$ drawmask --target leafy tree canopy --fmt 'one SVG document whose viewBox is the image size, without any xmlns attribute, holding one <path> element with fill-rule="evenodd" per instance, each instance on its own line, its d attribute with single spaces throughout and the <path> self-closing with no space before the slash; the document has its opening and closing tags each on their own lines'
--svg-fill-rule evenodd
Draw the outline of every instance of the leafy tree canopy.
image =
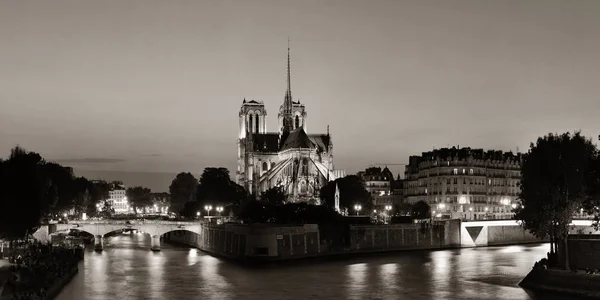
<svg viewBox="0 0 600 300">
<path fill-rule="evenodd" d="M 340 209 L 346 209 L 350 212 L 354 212 L 354 205 L 358 204 L 361 205 L 363 211 L 372 209 L 372 198 L 368 191 L 364 188 L 364 183 L 357 175 L 350 175 L 342 178 L 339 178 L 334 181 L 329 182 L 320 189 L 320 197 L 323 203 L 328 207 L 333 208 L 335 204 L 335 198 L 334 200 L 336 185 L 337 183 L 340 194 Z"/>
<path fill-rule="evenodd" d="M 282 186 L 277 186 L 269 189 L 265 191 L 261 194 L 261 201 L 276 205 L 280 205 L 284 203 L 285 201 L 285 194 L 284 190 Z"/>
<path fill-rule="evenodd" d="M 429 205 L 424 201 L 417 201 L 411 208 L 411 215 L 416 219 L 426 219 L 431 218 L 431 209 Z"/>
<path fill-rule="evenodd" d="M 5 238 L 10 239 L 23 237 L 28 233 L 34 232 L 39 226 L 41 217 L 44 215 L 48 208 L 48 204 L 46 196 L 47 192 L 47 183 L 42 168 L 44 162 L 39 154 L 33 152 L 29 152 L 22 148 L 16 147 L 11 152 L 9 159 L 2 162 L 0 169 L 1 174 L 0 183 L 0 204 L 0 238 Z"/>
<path fill-rule="evenodd" d="M 220 205 L 224 206 L 231 205 L 238 205 L 246 199 L 246 192 L 244 188 L 231 180 L 229 176 L 229 171 L 225 168 L 205 168 L 203 173 L 200 178 L 197 193 L 197 200 L 200 206 L 209 205 Z"/>
<path fill-rule="evenodd" d="M 549 134 L 538 139 L 536 144 L 531 143 L 530 150 L 525 155 L 521 167 L 520 199 L 523 205 L 516 209 L 516 219 L 521 220 L 524 227 L 537 237 L 544 238 L 550 237 L 552 243 L 556 246 L 556 241 L 562 240 L 568 233 L 568 226 L 571 222 L 574 212 L 591 201 L 591 195 L 595 188 L 594 185 L 597 181 L 594 166 L 597 162 L 597 150 L 590 140 L 576 132 L 575 134 L 565 133 L 560 135 L 554 134 Z"/>
<path fill-rule="evenodd" d="M 194 176 L 190 173 L 181 172 L 173 180 L 169 188 L 169 190 L 171 197 L 171 210 L 176 212 L 180 212 L 184 207 L 187 202 L 196 200 L 196 195 L 198 187 L 198 182 Z"/>
<path fill-rule="evenodd" d="M 134 186 L 136 187 L 131 187 L 126 189 L 126 195 L 131 206 L 135 208 L 142 208 L 154 205 L 153 204 L 151 194 L 151 189 L 139 186 Z"/>
</svg>

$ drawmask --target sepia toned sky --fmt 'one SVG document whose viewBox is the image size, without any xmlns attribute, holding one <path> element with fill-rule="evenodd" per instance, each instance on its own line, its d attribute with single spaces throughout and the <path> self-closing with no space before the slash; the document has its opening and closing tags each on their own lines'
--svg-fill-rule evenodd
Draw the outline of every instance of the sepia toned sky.
<svg viewBox="0 0 600 300">
<path fill-rule="evenodd" d="M 375 163 L 405 163 L 410 155 L 449 145 L 524 151 L 540 134 L 579 130 L 596 138 L 600 131 L 600 0 L 556 1 L 362 0 L 242 1 L 162 0 L 4 0 L 0 2 L 0 156 L 5 157 L 16 144 L 81 170 L 148 172 L 172 172 L 187 171 L 197 174 L 206 166 L 226 166 L 235 175 L 239 109 L 243 98 L 265 101 L 268 114 L 268 131 L 276 131 L 276 116 L 286 88 L 287 38 L 291 38 L 292 95 L 308 107 L 308 133 L 324 133 L 328 124 L 334 141 L 335 166 L 353 173 Z M 402 167 L 393 167 L 394 173 L 403 171 Z"/>
</svg>

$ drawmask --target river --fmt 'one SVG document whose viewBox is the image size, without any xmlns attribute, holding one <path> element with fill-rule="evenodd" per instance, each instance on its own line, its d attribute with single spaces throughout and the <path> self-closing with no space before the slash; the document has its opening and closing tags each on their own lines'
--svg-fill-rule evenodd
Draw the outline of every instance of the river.
<svg viewBox="0 0 600 300">
<path fill-rule="evenodd" d="M 105 241 L 105 250 L 99 254 L 88 248 L 78 274 L 62 291 L 56 300 L 179 299 L 358 299 L 503 299 L 511 300 L 532 299 L 517 284 L 540 258 L 544 257 L 549 248 L 548 244 L 463 249 L 434 251 L 413 251 L 326 262 L 307 262 L 268 268 L 252 269 L 213 257 L 198 250 L 164 243 L 160 252 L 150 252 L 150 239 L 146 234 L 113 236 Z"/>
</svg>

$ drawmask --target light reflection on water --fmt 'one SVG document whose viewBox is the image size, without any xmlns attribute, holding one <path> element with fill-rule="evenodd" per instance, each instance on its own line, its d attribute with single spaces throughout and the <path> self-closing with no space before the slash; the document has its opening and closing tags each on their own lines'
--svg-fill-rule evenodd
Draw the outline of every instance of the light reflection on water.
<svg viewBox="0 0 600 300">
<path fill-rule="evenodd" d="M 549 245 L 517 246 L 463 249 L 425 252 L 419 251 L 390 254 L 328 262 L 307 262 L 270 268 L 251 269 L 212 257 L 197 250 L 163 243 L 161 252 L 150 252 L 150 238 L 145 235 L 121 236 L 109 238 L 105 243 L 105 251 L 97 253 L 88 248 L 84 261 L 80 265 L 79 273 L 57 298 L 57 300 L 168 299 L 356 299 L 503 299 L 519 300 L 530 298 L 517 284 L 531 268 L 534 262 L 545 256 Z"/>
</svg>

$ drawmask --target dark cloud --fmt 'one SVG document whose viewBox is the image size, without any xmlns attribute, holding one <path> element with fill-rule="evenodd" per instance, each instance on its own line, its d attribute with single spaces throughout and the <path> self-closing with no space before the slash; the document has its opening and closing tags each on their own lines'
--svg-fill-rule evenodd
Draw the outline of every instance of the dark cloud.
<svg viewBox="0 0 600 300">
<path fill-rule="evenodd" d="M 72 159 L 57 159 L 56 161 L 57 163 L 68 164 L 108 164 L 121 162 L 125 161 L 124 159 L 116 158 L 76 158 Z"/>
</svg>

